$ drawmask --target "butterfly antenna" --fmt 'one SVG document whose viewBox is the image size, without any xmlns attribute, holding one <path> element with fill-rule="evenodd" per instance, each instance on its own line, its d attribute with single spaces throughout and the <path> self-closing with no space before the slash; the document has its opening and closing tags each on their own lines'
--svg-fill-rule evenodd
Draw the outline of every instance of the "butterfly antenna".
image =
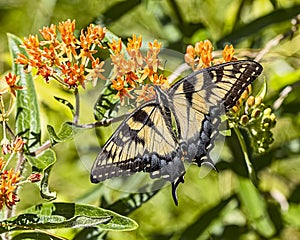
<svg viewBox="0 0 300 240">
<path fill-rule="evenodd" d="M 178 202 L 177 193 L 176 191 L 178 186 L 180 183 L 184 183 L 184 174 L 186 173 L 183 173 L 176 181 L 172 182 L 172 195 L 175 205 L 178 206 Z"/>
</svg>

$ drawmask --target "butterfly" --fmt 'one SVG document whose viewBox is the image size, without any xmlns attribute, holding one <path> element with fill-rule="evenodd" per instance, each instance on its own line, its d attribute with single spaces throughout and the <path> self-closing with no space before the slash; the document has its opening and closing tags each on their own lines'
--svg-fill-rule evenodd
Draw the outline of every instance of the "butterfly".
<svg viewBox="0 0 300 240">
<path fill-rule="evenodd" d="M 230 110 L 236 103 L 244 91 L 261 73 L 263 69 L 258 62 L 247 60 L 239 60 L 216 65 L 197 71 L 178 81 L 165 91 L 158 86 L 154 86 L 156 98 L 146 102 L 137 108 L 126 117 L 102 148 L 95 161 L 91 171 L 91 182 L 96 183 L 115 177 L 131 175 L 137 172 L 149 172 L 151 178 L 162 178 L 171 182 L 173 201 L 178 205 L 176 191 L 179 184 L 184 182 L 185 169 L 184 161 L 195 163 L 199 166 L 207 164 L 215 168 L 209 154 L 213 147 L 220 123 L 220 116 Z"/>
</svg>

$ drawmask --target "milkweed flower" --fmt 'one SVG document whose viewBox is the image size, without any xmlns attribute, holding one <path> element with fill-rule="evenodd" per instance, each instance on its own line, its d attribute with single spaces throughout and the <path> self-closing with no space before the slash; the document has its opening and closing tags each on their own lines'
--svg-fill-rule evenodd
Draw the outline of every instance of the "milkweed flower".
<svg viewBox="0 0 300 240">
<path fill-rule="evenodd" d="M 15 192 L 18 182 L 24 177 L 20 176 L 20 172 L 16 172 L 12 169 L 9 170 L 7 170 L 1 171 L 0 176 L 0 208 L 1 210 L 5 204 L 7 208 L 10 208 L 18 202 L 20 201 L 20 200 Z M 3 158 L 0 157 L 0 163 L 2 162 L 3 163 Z M 3 167 L 3 164 L 0 164 L 0 166 L 2 165 Z"/>
<path fill-rule="evenodd" d="M 218 58 L 214 60 L 213 53 L 213 47 L 212 43 L 208 40 L 203 41 L 197 42 L 196 41 L 195 46 L 189 45 L 186 48 L 186 52 L 184 58 L 186 63 L 194 70 L 198 70 L 212 66 L 216 64 L 218 64 L 231 61 L 234 60 L 238 60 L 233 56 L 234 54 L 234 49 L 233 45 L 226 45 L 223 50 L 222 53 L 222 59 Z"/>
<path fill-rule="evenodd" d="M 142 91 L 144 85 L 151 83 L 158 85 L 166 85 L 169 83 L 163 73 L 163 68 L 159 59 L 159 54 L 162 44 L 155 40 L 153 42 L 149 42 L 147 51 L 144 54 L 141 49 L 143 43 L 142 40 L 142 36 L 137 37 L 134 33 L 131 39 L 130 37 L 124 51 L 121 39 L 115 40 L 114 38 L 108 45 L 112 53 L 111 53 L 110 57 L 112 61 L 113 69 L 111 80 L 113 89 L 118 90 L 117 96 L 119 96 L 123 104 L 125 97 L 134 98 L 134 95 L 138 95 L 139 101 L 142 101 L 141 96 L 145 96 L 145 102 L 147 98 Z M 130 93 L 136 90 L 136 94 L 132 94 Z M 141 90 L 137 89 L 142 86 Z"/>
<path fill-rule="evenodd" d="M 62 84 L 70 88 L 78 87 L 80 85 L 85 89 L 85 82 L 92 79 L 94 86 L 97 78 L 104 78 L 101 74 L 103 65 L 95 56 L 98 52 L 98 48 L 103 49 L 102 41 L 104 38 L 106 33 L 106 29 L 98 25 L 89 25 L 86 30 L 81 30 L 79 38 L 75 37 L 75 21 L 68 20 L 59 23 L 57 26 L 52 24 L 50 27 L 44 27 L 38 31 L 43 39 L 40 40 L 37 35 L 31 35 L 27 38 L 24 38 L 22 46 L 28 52 L 28 57 L 23 54 L 19 54 L 16 63 L 23 65 L 25 70 L 29 71 L 33 68 L 37 68 L 37 75 L 42 76 L 47 83 L 50 79 L 54 79 Z M 62 37 L 58 38 L 57 33 Z M 90 61 L 92 64 L 88 65 Z"/>
</svg>

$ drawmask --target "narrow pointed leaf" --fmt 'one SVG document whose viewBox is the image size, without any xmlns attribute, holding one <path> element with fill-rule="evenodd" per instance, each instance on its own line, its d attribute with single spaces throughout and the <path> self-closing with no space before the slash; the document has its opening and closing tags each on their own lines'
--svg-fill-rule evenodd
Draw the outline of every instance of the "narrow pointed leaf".
<svg viewBox="0 0 300 240">
<path fill-rule="evenodd" d="M 23 47 L 22 49 L 20 46 L 23 42 L 18 38 L 12 34 L 8 34 L 8 41 L 11 54 L 13 58 L 13 73 L 20 77 L 18 84 L 25 87 L 25 89 L 17 92 L 16 109 L 17 109 L 16 124 L 16 134 L 22 136 L 27 141 L 27 145 L 30 149 L 28 150 L 33 151 L 31 148 L 40 146 L 41 133 L 40 120 L 39 110 L 38 105 L 35 88 L 32 75 L 23 71 L 23 66 L 15 63 L 15 60 L 20 52 L 26 56 L 27 54 Z"/>
<path fill-rule="evenodd" d="M 26 210 L 25 213 L 0 222 L 0 233 L 15 230 L 23 230 L 46 229 L 69 228 L 73 228 L 98 227 L 104 230 L 125 231 L 135 230 L 138 226 L 136 222 L 128 218 L 107 210 L 88 205 L 72 203 L 46 203 L 44 204 L 37 205 Z"/>
<path fill-rule="evenodd" d="M 43 198 L 49 200 L 54 200 L 56 197 L 56 193 L 49 190 L 48 182 L 49 176 L 49 174 L 51 170 L 53 165 L 55 164 L 56 160 L 55 152 L 50 149 L 48 149 L 36 157 L 30 156 L 25 156 L 32 167 L 33 171 L 41 173 L 43 177 L 40 184 L 40 193 Z"/>
<path fill-rule="evenodd" d="M 239 180 L 239 186 L 240 184 L 238 195 L 241 202 L 243 208 L 247 216 L 247 219 L 249 219 L 256 230 L 263 236 L 267 238 L 271 237 L 275 232 L 275 228 L 268 214 L 265 201 L 260 195 L 258 191 L 249 179 L 240 177 Z"/>
<path fill-rule="evenodd" d="M 54 96 L 55 100 L 56 100 L 61 103 L 68 107 L 70 110 L 73 116 L 75 115 L 75 110 L 73 104 L 71 104 L 68 100 L 58 97 Z"/>
<path fill-rule="evenodd" d="M 285 21 L 289 21 L 297 15 L 300 11 L 300 5 L 295 5 L 289 8 L 283 8 L 273 11 L 268 14 L 256 19 L 255 20 L 236 29 L 233 29 L 232 32 L 225 36 L 217 42 L 218 47 L 219 46 L 223 46 L 225 43 L 230 42 L 233 44 L 235 44 L 245 37 L 253 36 L 255 33 L 257 36 L 258 30 L 260 31 L 266 27 L 273 25 L 276 23 L 284 22 Z"/>
<path fill-rule="evenodd" d="M 119 98 L 116 97 L 117 91 L 113 89 L 112 89 L 110 85 L 107 85 L 103 90 L 96 103 L 94 107 L 94 116 L 97 121 L 100 121 L 104 119 L 111 118 L 116 116 L 118 111 L 120 102 Z"/>
<path fill-rule="evenodd" d="M 222 211 L 227 205 L 234 197 L 235 196 L 230 196 L 230 197 L 222 201 L 215 206 L 211 208 L 207 211 L 202 214 L 201 215 L 197 220 L 186 228 L 182 234 L 180 238 L 181 240 L 190 239 L 195 239 L 205 232 L 210 225 L 221 215 Z"/>
<path fill-rule="evenodd" d="M 151 185 L 144 186 L 144 189 L 141 189 L 141 192 L 136 193 L 132 193 L 125 197 L 120 199 L 112 204 L 108 205 L 107 203 L 106 205 L 102 204 L 102 207 L 119 213 L 120 214 L 124 215 L 128 215 L 140 207 L 146 202 L 148 201 L 159 192 L 165 183 L 165 181 L 157 180 Z M 105 199 L 102 199 L 101 203 L 106 203 Z M 157 190 L 152 190 L 155 189 Z M 147 190 L 149 191 L 144 191 Z"/>
<path fill-rule="evenodd" d="M 72 125 L 72 123 L 68 122 L 64 122 L 61 127 L 58 133 L 56 133 L 54 129 L 51 125 L 47 125 L 47 129 L 50 136 L 50 139 L 52 143 L 53 144 L 61 142 L 64 142 L 73 139 L 75 135 L 79 133 L 79 132 L 83 130 Z"/>
</svg>

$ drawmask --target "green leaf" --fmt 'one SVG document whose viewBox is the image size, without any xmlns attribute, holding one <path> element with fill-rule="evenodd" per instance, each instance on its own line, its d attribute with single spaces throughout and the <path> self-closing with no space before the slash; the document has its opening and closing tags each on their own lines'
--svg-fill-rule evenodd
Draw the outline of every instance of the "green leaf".
<svg viewBox="0 0 300 240">
<path fill-rule="evenodd" d="M 96 227 L 88 227 L 90 228 L 85 228 L 83 229 L 74 236 L 73 240 L 100 240 L 105 239 L 104 236 L 106 236 L 107 232 L 108 231 L 103 231 L 100 229 Z"/>
<path fill-rule="evenodd" d="M 47 129 L 50 136 L 50 141 L 51 139 L 52 144 L 63 142 L 73 139 L 75 135 L 82 131 L 82 129 L 76 127 L 69 122 L 64 122 L 61 127 L 58 133 L 56 133 L 54 129 L 51 125 L 47 125 Z"/>
<path fill-rule="evenodd" d="M 50 149 L 46 149 L 48 150 L 44 151 L 39 155 L 35 157 L 31 156 L 26 156 L 27 159 L 29 163 L 33 168 L 34 171 L 36 171 L 40 172 L 50 167 L 54 164 L 56 160 L 54 151 Z"/>
<path fill-rule="evenodd" d="M 83 228 L 96 226 L 103 230 L 122 231 L 128 231 L 136 229 L 138 227 L 137 223 L 133 220 L 110 211 L 88 205 L 72 203 L 64 203 L 47 203 L 34 206 L 25 210 L 25 213 L 14 217 L 7 220 L 1 221 L 0 232 L 1 233 L 14 230 L 23 230 L 46 229 L 69 228 Z"/>
<path fill-rule="evenodd" d="M 21 53 L 27 56 L 27 54 L 23 47 L 22 49 L 20 46 L 23 42 L 18 38 L 12 34 L 8 34 L 8 41 L 11 54 L 13 58 L 13 73 L 20 77 L 18 84 L 25 87 L 25 89 L 21 91 L 17 91 L 16 110 L 17 108 L 16 125 L 16 134 L 22 136 L 27 141 L 27 145 L 32 152 L 31 148 L 40 146 L 41 133 L 40 120 L 39 110 L 38 105 L 35 88 L 32 75 L 24 72 L 23 66 L 15 63 L 18 53 Z"/>
<path fill-rule="evenodd" d="M 129 1 L 123 1 L 117 2 L 109 8 L 103 13 L 102 13 L 100 18 L 97 20 L 100 21 L 102 25 L 106 25 L 111 24 L 115 21 L 120 19 L 122 16 L 131 11 L 132 11 L 132 9 L 142 3 L 142 1 L 140 0 L 133 0 Z"/>
<path fill-rule="evenodd" d="M 266 79 L 264 79 L 264 83 L 259 91 L 256 96 L 258 97 L 259 95 L 263 100 L 265 96 L 266 96 L 267 92 L 267 83 Z"/>
<path fill-rule="evenodd" d="M 36 232 L 23 232 L 15 236 L 13 236 L 12 240 L 22 240 L 27 239 L 34 240 L 32 239 L 41 240 L 61 240 L 63 239 L 59 237 L 55 237 L 53 234 L 49 233 L 50 234 L 34 231 Z"/>
<path fill-rule="evenodd" d="M 70 109 L 73 116 L 75 115 L 75 111 L 74 107 L 68 100 L 58 97 L 54 96 L 55 99 L 59 102 L 63 104 L 69 108 Z"/>
<path fill-rule="evenodd" d="M 39 155 L 35 157 L 31 156 L 26 156 L 26 158 L 31 166 L 33 171 L 40 172 L 43 176 L 43 177 L 40 184 L 40 193 L 43 198 L 48 200 L 52 200 L 56 198 L 56 193 L 49 190 L 48 182 L 49 176 L 49 174 L 51 170 L 53 165 L 55 164 L 56 160 L 55 152 L 50 149 L 46 149 L 48 150 L 44 151 Z"/>
<path fill-rule="evenodd" d="M 102 206 L 101 207 L 117 212 L 120 214 L 124 215 L 128 215 L 140 207 L 146 202 L 148 201 L 159 192 L 165 183 L 165 181 L 158 180 L 153 183 L 154 184 L 144 186 L 143 189 L 140 189 L 141 192 L 137 193 L 132 193 L 125 197 L 118 200 L 112 204 L 109 205 L 103 197 L 101 202 Z M 155 189 L 157 190 L 152 190 Z"/>
<path fill-rule="evenodd" d="M 263 236 L 267 238 L 271 237 L 276 232 L 274 225 L 270 219 L 267 210 L 266 203 L 263 198 L 259 193 L 259 192 L 252 183 L 249 179 L 245 178 L 239 177 L 239 188 L 238 195 L 241 202 L 242 208 L 246 214 L 251 223 L 258 232 Z"/>
<path fill-rule="evenodd" d="M 256 34 L 263 29 L 271 25 L 285 21 L 289 21 L 294 17 L 300 12 L 300 5 L 294 5 L 293 7 L 289 8 L 280 9 L 273 11 L 268 14 L 256 19 L 253 21 L 238 28 L 231 30 L 233 31 L 226 36 L 225 36 L 217 42 L 217 46 L 222 48 L 224 44 L 228 42 L 235 44 L 240 41 L 242 40 L 240 39 Z"/>
<path fill-rule="evenodd" d="M 218 204 L 216 206 L 212 207 L 207 211 L 201 214 L 197 220 L 193 223 L 187 227 L 181 235 L 180 239 L 182 240 L 189 239 L 197 239 L 201 234 L 205 232 L 210 225 L 221 215 L 222 211 L 227 205 L 234 197 L 235 196 L 230 196 L 230 197 L 222 201 Z"/>
<path fill-rule="evenodd" d="M 41 182 L 40 189 L 40 193 L 42 197 L 42 198 L 46 199 L 50 201 L 56 199 L 56 192 L 52 192 L 50 191 L 48 181 L 49 183 L 49 175 L 52 168 L 52 166 L 50 166 L 50 167 L 44 170 L 44 173 L 43 178 Z"/>
<path fill-rule="evenodd" d="M 105 86 L 94 107 L 94 116 L 97 121 L 100 121 L 107 118 L 111 118 L 116 116 L 120 105 L 120 99 L 116 96 L 117 92 L 116 90 L 111 88 L 110 84 L 106 86 Z"/>
<path fill-rule="evenodd" d="M 240 145 L 241 146 L 244 158 L 247 167 L 248 173 L 250 178 L 253 183 L 253 184 L 257 185 L 257 177 L 251 161 L 250 160 L 249 155 L 247 149 L 246 143 L 243 136 L 241 131 L 240 131 L 238 127 L 233 127 L 235 133 L 238 138 Z"/>
</svg>

